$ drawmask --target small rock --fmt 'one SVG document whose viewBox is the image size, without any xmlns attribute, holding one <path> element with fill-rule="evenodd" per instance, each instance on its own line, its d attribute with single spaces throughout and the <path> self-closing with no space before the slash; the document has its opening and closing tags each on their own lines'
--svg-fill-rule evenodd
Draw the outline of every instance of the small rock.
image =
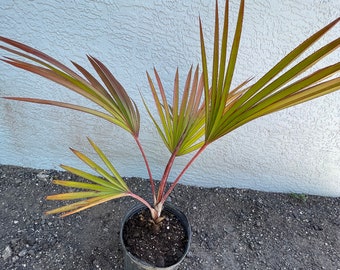
<svg viewBox="0 0 340 270">
<path fill-rule="evenodd" d="M 261 222 L 260 221 L 256 221 L 255 226 L 257 227 L 261 227 Z"/>
<path fill-rule="evenodd" d="M 17 245 L 19 243 L 20 239 L 21 238 L 13 238 L 15 239 L 11 239 L 10 242 L 11 246 L 13 247 Z"/>
<path fill-rule="evenodd" d="M 193 253 L 189 250 L 186 256 L 188 258 L 193 258 L 194 257 Z"/>
<path fill-rule="evenodd" d="M 58 239 L 54 238 L 52 239 L 51 239 L 49 243 L 51 247 L 52 246 L 55 245 L 57 241 L 57 240 Z"/>
<path fill-rule="evenodd" d="M 31 236 L 27 236 L 26 241 L 26 242 L 29 246 L 33 246 L 35 244 L 36 240 L 35 238 Z"/>
<path fill-rule="evenodd" d="M 41 252 L 37 253 L 39 254 L 36 254 L 35 258 L 38 259 L 42 258 L 41 257 Z"/>
<path fill-rule="evenodd" d="M 213 249 L 214 245 L 212 241 L 208 239 L 206 242 L 208 249 L 211 249 L 209 250 Z"/>
<path fill-rule="evenodd" d="M 2 257 L 5 261 L 6 260 L 10 257 L 11 257 L 12 253 L 12 251 L 10 247 L 11 246 L 6 246 L 2 253 Z"/>
<path fill-rule="evenodd" d="M 19 257 L 23 257 L 27 254 L 27 250 L 26 249 L 22 249 L 24 250 L 21 250 L 18 254 Z"/>
<path fill-rule="evenodd" d="M 250 242 L 248 245 L 248 246 L 251 250 L 255 250 L 256 249 L 254 243 Z"/>
<path fill-rule="evenodd" d="M 97 269 L 100 269 L 100 262 L 99 261 L 95 259 L 93 262 L 93 266 Z"/>
<path fill-rule="evenodd" d="M 47 174 L 43 171 L 42 171 L 37 174 L 37 178 L 40 180 L 47 181 L 49 176 L 48 174 Z"/>
<path fill-rule="evenodd" d="M 15 184 L 20 184 L 22 181 L 22 179 L 15 179 Z"/>
</svg>

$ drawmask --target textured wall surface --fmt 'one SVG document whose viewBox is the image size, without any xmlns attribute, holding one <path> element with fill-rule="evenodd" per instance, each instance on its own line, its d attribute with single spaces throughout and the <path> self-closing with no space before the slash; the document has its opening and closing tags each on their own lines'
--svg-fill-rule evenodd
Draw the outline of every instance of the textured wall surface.
<svg viewBox="0 0 340 270">
<path fill-rule="evenodd" d="M 215 1 L 207 0 L 178 1 L 174 0 L 153 1 L 131 0 L 83 0 L 33 0 L 29 1 L 15 0 L 0 0 L 0 34 L 24 42 L 49 54 L 66 63 L 73 60 L 88 67 L 85 54 L 94 55 L 108 65 L 111 70 L 140 105 L 142 104 L 138 90 L 142 92 L 147 101 L 151 102 L 145 71 L 157 67 L 166 87 L 171 90 L 175 68 L 179 67 L 182 80 L 191 64 L 196 65 L 200 60 L 198 22 L 198 14 L 202 17 L 210 54 Z M 340 114 L 340 93 L 338 92 L 305 104 L 259 119 L 238 129 L 218 142 L 210 146 L 183 178 L 182 183 L 206 186 L 241 187 L 270 191 L 296 192 L 336 196 L 340 196 Z M 0 163 L 40 168 L 56 168 L 61 163 L 82 167 L 81 163 L 68 150 L 69 145 L 88 154 L 89 148 L 85 136 L 90 137 L 107 152 L 122 175 L 147 177 L 146 171 L 132 139 L 120 130 L 103 121 L 71 111 L 50 107 L 0 100 Z M 241 51 L 235 78 L 235 84 L 253 76 L 258 77 L 307 37 L 340 15 L 340 5 L 338 0 L 284 1 L 258 0 L 247 2 Z M 0 96 L 23 96 L 38 97 L 66 101 L 75 100 L 83 105 L 87 102 L 66 90 L 31 74 L 0 64 Z M 169 156 L 141 106 L 143 126 L 141 136 L 154 171 L 155 178 L 159 178 Z M 319 42 L 320 46 L 340 35 L 339 25 Z M 338 50 L 317 66 L 339 61 L 340 54 Z M 174 173 L 182 168 L 188 157 L 177 159 Z M 237 1 L 231 1 L 231 12 L 236 15 L 238 7 Z M 232 14 L 231 23 L 235 22 L 236 16 Z"/>
</svg>

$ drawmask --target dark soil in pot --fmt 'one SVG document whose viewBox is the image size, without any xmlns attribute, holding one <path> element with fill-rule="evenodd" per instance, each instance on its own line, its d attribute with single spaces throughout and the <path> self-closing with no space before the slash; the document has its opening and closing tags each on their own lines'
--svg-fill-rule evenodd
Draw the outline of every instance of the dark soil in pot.
<svg viewBox="0 0 340 270">
<path fill-rule="evenodd" d="M 169 208 L 169 212 L 166 207 L 162 213 L 163 221 L 158 224 L 153 223 L 149 210 L 144 208 L 135 210 L 132 209 L 132 214 L 127 214 L 128 218 L 123 227 L 123 232 L 122 237 L 127 251 L 140 260 L 157 267 L 166 267 L 171 266 L 180 261 L 187 251 L 189 242 L 188 233 L 188 228 L 184 228 L 183 222 Z"/>
</svg>

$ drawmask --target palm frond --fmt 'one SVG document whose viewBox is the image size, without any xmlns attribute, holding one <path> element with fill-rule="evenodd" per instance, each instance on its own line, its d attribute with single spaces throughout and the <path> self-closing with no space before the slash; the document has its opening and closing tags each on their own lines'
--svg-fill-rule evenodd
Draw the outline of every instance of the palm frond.
<svg viewBox="0 0 340 270">
<path fill-rule="evenodd" d="M 158 114 L 159 119 L 156 119 L 144 100 L 144 104 L 164 143 L 172 154 L 177 156 L 189 153 L 198 149 L 203 144 L 202 137 L 204 134 L 204 104 L 202 96 L 203 96 L 203 78 L 199 76 L 198 66 L 192 75 L 192 67 L 188 72 L 182 95 L 180 92 L 179 85 L 179 75 L 178 70 L 175 75 L 173 91 L 172 103 L 167 99 L 165 90 L 159 75 L 155 69 L 154 72 L 158 87 L 158 91 L 149 74 L 147 73 L 148 80 Z"/>
<path fill-rule="evenodd" d="M 205 130 L 205 142 L 209 144 L 248 122 L 257 118 L 304 102 L 328 93 L 339 90 L 339 78 L 326 80 L 340 71 L 340 62 L 322 68 L 311 74 L 304 75 L 318 62 L 332 52 L 340 47 L 340 38 L 335 39 L 309 55 L 293 66 L 289 67 L 296 59 L 340 21 L 339 17 L 307 39 L 294 49 L 263 76 L 250 86 L 245 86 L 249 81 L 243 83 L 235 89 L 230 88 L 237 59 L 241 36 L 244 11 L 244 0 L 241 0 L 233 42 L 228 61 L 226 60 L 227 50 L 227 41 L 229 28 L 228 23 L 228 0 L 226 4 L 222 39 L 220 47 L 218 6 L 216 0 L 215 28 L 212 73 L 210 80 L 207 65 L 207 57 L 205 47 L 202 23 L 200 22 L 201 51 L 204 81 L 206 117 Z"/>
<path fill-rule="evenodd" d="M 5 50 L 24 59 L 25 61 L 8 57 L 1 60 L 11 65 L 38 75 L 63 86 L 86 98 L 106 111 L 108 113 L 99 112 L 90 108 L 85 108 L 75 104 L 70 104 L 56 101 L 40 99 L 32 99 L 26 98 L 25 101 L 51 105 L 67 108 L 84 112 L 97 116 L 109 121 L 126 130 L 136 137 L 138 136 L 140 127 L 140 117 L 138 109 L 123 87 L 112 74 L 104 64 L 92 56 L 88 56 L 89 61 L 104 84 L 102 84 L 92 75 L 87 70 L 76 63 L 72 62 L 79 72 L 80 71 L 83 77 L 53 58 L 36 49 L 10 39 L 0 36 L 0 41 L 8 45 L 6 46 L 0 45 L 0 48 Z M 23 100 L 23 98 L 15 97 L 11 97 L 12 100 Z"/>
<path fill-rule="evenodd" d="M 53 183 L 59 185 L 72 188 L 72 192 L 52 195 L 47 196 L 46 200 L 71 200 L 84 199 L 84 200 L 48 211 L 47 214 L 64 213 L 63 216 L 75 213 L 109 200 L 131 195 L 131 193 L 125 182 L 111 163 L 102 151 L 92 140 L 88 139 L 92 147 L 113 175 L 111 174 L 91 159 L 77 150 L 71 149 L 76 156 L 92 169 L 102 176 L 102 178 L 79 169 L 74 168 L 69 166 L 61 165 L 62 168 L 87 180 L 89 182 L 57 180 L 54 180 Z M 74 192 L 73 189 L 78 189 L 83 190 Z"/>
</svg>

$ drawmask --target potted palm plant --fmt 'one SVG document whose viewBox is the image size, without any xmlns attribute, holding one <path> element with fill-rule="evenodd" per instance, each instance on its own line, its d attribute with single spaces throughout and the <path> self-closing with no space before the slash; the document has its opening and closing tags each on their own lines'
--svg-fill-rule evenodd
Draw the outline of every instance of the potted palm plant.
<svg viewBox="0 0 340 270">
<path fill-rule="evenodd" d="M 154 69 L 154 78 L 147 72 L 147 77 L 157 113 L 156 117 L 151 107 L 143 98 L 144 105 L 166 147 L 171 154 L 160 182 L 155 181 L 140 138 L 140 115 L 137 105 L 105 65 L 93 56 L 87 57 L 95 72 L 95 76 L 74 61 L 75 71 L 55 59 L 34 48 L 5 37 L 0 37 L 0 48 L 20 58 L 6 57 L 2 59 L 5 63 L 41 76 L 66 87 L 94 103 L 97 109 L 70 103 L 32 98 L 12 97 L 4 97 L 8 99 L 57 106 L 84 112 L 106 120 L 128 132 L 133 138 L 144 162 L 149 176 L 151 198 L 143 198 L 129 188 L 119 173 L 98 145 L 89 138 L 89 143 L 103 165 L 71 147 L 72 152 L 96 173 L 91 173 L 66 165 L 60 165 L 63 169 L 81 177 L 84 181 L 53 180 L 54 184 L 82 190 L 47 196 L 47 200 L 80 200 L 46 212 L 48 214 L 62 213 L 62 217 L 70 215 L 111 200 L 127 196 L 136 199 L 140 204 L 131 210 L 123 220 L 121 231 L 121 239 L 126 257 L 125 269 L 175 269 L 188 251 L 191 237 L 190 225 L 184 214 L 167 203 L 167 199 L 185 172 L 197 158 L 210 144 L 239 127 L 257 118 L 307 101 L 340 89 L 340 77 L 335 75 L 340 69 L 340 61 L 310 73 L 305 73 L 320 60 L 340 46 L 340 37 L 306 56 L 300 61 L 294 61 L 339 22 L 339 17 L 307 39 L 289 53 L 259 79 L 255 82 L 249 79 L 239 83 L 237 87 L 231 88 L 240 43 L 244 10 L 244 0 L 241 0 L 231 48 L 227 48 L 229 7 L 226 1 L 222 31 L 220 42 L 218 4 L 216 0 L 214 46 L 212 61 L 212 73 L 208 72 L 208 63 L 202 24 L 200 20 L 200 34 L 202 65 L 202 71 L 190 69 L 187 74 L 184 89 L 180 89 L 178 70 L 175 75 L 172 99 L 168 99 L 159 74 Z M 176 158 L 191 153 L 192 156 L 175 179 L 168 184 L 170 172 Z M 164 240 L 166 244 L 166 251 L 157 249 Z M 147 236 L 147 240 L 139 245 L 139 238 Z M 138 252 L 150 243 L 146 249 L 147 255 Z M 168 242 L 171 238 L 176 238 L 176 243 Z M 172 228 L 175 234 L 167 235 Z"/>
</svg>

